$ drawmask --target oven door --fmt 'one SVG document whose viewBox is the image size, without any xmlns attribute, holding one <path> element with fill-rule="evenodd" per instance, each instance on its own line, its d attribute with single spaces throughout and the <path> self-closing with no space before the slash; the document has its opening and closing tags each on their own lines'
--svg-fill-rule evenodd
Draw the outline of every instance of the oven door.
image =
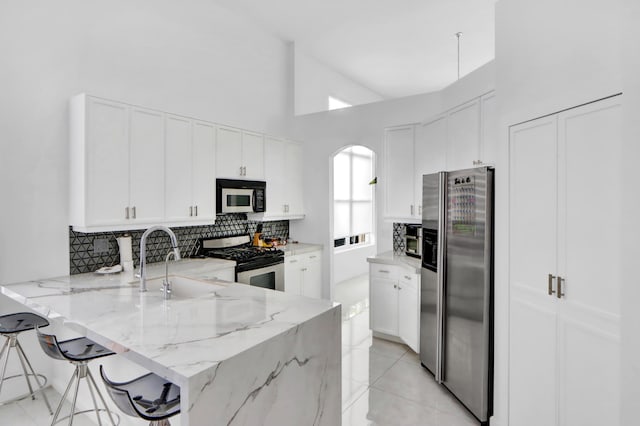
<svg viewBox="0 0 640 426">
<path fill-rule="evenodd" d="M 222 213 L 244 213 L 253 212 L 254 208 L 254 189 L 230 188 L 222 188 L 221 192 Z"/>
<path fill-rule="evenodd" d="M 280 262 L 280 263 L 240 272 L 237 273 L 237 282 L 275 290 L 284 291 L 284 262 Z"/>
</svg>

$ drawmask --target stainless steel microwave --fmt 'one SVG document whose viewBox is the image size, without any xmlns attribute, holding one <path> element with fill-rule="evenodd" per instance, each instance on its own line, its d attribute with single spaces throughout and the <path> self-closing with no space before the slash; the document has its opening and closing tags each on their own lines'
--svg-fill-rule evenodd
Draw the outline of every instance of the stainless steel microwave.
<svg viewBox="0 0 640 426">
<path fill-rule="evenodd" d="M 405 254 L 412 257 L 421 258 L 422 252 L 422 234 L 420 225 L 406 224 L 405 227 L 406 232 L 405 241 Z"/>
<path fill-rule="evenodd" d="M 262 181 L 234 180 L 230 179 L 216 179 L 216 213 L 257 213 L 264 212 L 266 207 L 266 182 Z"/>
</svg>

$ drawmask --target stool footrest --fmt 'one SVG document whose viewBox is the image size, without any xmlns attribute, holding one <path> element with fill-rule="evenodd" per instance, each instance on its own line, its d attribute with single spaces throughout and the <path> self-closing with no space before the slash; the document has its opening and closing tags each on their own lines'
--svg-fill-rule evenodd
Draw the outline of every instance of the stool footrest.
<svg viewBox="0 0 640 426">
<path fill-rule="evenodd" d="M 0 406 L 6 405 L 15 402 L 25 399 L 31 396 L 35 396 L 36 394 L 44 391 L 47 384 L 47 379 L 45 375 L 39 374 L 27 374 L 32 377 L 36 376 L 41 378 L 44 382 L 39 389 L 34 389 L 33 392 L 28 392 L 24 394 L 5 401 L 0 401 Z M 24 374 L 18 374 L 8 377 L 4 377 L 3 381 L 12 380 L 10 379 L 20 378 L 24 377 Z"/>
<path fill-rule="evenodd" d="M 88 410 L 77 411 L 73 413 L 74 418 L 76 415 L 93 413 L 93 414 L 97 413 L 95 409 L 86 409 Z M 72 415 L 70 414 L 66 416 L 58 419 L 52 424 L 57 424 L 69 419 Z M 120 417 L 118 413 L 110 412 L 111 416 L 116 417 L 116 425 L 120 425 Z M 105 409 L 100 409 L 96 410 L 101 414 L 109 412 Z M 100 418 L 105 423 L 109 418 L 107 413 L 107 417 L 104 419 Z"/>
</svg>

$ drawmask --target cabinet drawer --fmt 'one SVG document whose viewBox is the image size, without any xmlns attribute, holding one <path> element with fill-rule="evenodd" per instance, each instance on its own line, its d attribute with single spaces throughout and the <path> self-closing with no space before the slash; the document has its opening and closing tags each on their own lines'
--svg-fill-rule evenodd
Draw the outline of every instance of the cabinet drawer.
<svg viewBox="0 0 640 426">
<path fill-rule="evenodd" d="M 370 266 L 370 274 L 372 277 L 385 278 L 383 279 L 398 280 L 399 271 L 397 267 L 392 265 L 372 263 Z"/>
</svg>

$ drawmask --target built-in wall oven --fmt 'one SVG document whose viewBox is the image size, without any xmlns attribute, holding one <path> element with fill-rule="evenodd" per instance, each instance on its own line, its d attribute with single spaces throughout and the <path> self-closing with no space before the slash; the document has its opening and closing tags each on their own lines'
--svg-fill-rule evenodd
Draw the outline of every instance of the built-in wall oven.
<svg viewBox="0 0 640 426">
<path fill-rule="evenodd" d="M 250 235 L 242 235 L 233 237 L 215 238 L 204 238 L 199 240 L 198 256 L 219 258 L 236 261 L 235 276 L 237 282 L 275 290 L 284 291 L 284 252 L 278 249 L 253 247 L 250 243 Z"/>
</svg>

